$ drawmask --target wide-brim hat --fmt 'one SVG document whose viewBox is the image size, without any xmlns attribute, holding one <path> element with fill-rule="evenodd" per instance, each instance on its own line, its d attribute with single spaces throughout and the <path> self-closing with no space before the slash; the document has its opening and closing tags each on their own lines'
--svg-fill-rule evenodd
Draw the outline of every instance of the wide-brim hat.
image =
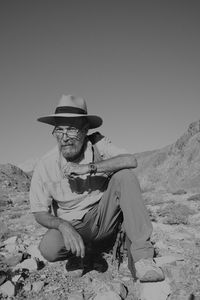
<svg viewBox="0 0 200 300">
<path fill-rule="evenodd" d="M 98 116 L 94 115 L 89 115 L 87 112 L 87 107 L 85 99 L 81 98 L 82 97 L 77 97 L 70 95 L 63 95 L 60 100 L 54 114 L 38 118 L 37 120 L 41 122 L 46 123 L 50 125 L 56 126 L 59 120 L 65 121 L 65 119 L 70 118 L 78 118 L 83 117 L 87 119 L 89 124 L 89 128 L 91 129 L 96 128 L 102 125 L 102 118 Z"/>
</svg>

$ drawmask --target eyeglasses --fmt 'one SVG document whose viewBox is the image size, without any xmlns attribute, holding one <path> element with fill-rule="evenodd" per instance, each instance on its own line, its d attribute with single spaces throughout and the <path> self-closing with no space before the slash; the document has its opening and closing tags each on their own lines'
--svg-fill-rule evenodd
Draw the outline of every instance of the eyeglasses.
<svg viewBox="0 0 200 300">
<path fill-rule="evenodd" d="M 68 137 L 73 138 L 78 138 L 80 134 L 83 129 L 80 130 L 80 129 L 73 127 L 66 127 L 64 128 L 58 127 L 54 129 L 52 133 L 54 136 L 55 134 L 57 138 L 62 139 L 65 133 Z"/>
</svg>

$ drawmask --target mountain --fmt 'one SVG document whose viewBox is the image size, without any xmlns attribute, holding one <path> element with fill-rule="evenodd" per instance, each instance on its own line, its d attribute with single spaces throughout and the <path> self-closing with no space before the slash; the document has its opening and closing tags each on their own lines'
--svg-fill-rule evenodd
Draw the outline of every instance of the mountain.
<svg viewBox="0 0 200 300">
<path fill-rule="evenodd" d="M 33 158 L 31 159 L 29 159 L 22 163 L 18 165 L 19 168 L 23 170 L 23 171 L 27 173 L 32 172 L 38 160 Z"/>
<path fill-rule="evenodd" d="M 30 186 L 31 176 L 23 171 L 23 170 L 13 165 L 8 163 L 9 164 L 0 164 L 0 185 L 1 189 L 13 190 L 22 191 L 28 191 Z"/>
<path fill-rule="evenodd" d="M 176 142 L 161 149 L 135 154 L 138 161 L 138 167 L 136 171 L 143 191 L 147 191 L 153 189 L 164 189 L 172 192 L 189 191 L 200 191 L 200 120 L 190 124 L 187 130 Z"/>
</svg>

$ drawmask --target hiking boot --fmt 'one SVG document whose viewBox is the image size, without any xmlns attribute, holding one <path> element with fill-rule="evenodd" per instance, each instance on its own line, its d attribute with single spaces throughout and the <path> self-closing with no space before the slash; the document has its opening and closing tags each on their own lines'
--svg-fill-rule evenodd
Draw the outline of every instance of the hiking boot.
<svg viewBox="0 0 200 300">
<path fill-rule="evenodd" d="M 147 258 L 149 259 L 141 259 L 137 262 L 135 264 L 136 273 L 136 277 L 142 282 L 154 282 L 163 281 L 165 278 L 164 274 L 161 268 L 157 266 L 153 259 L 151 258 Z"/>
<path fill-rule="evenodd" d="M 67 262 L 65 268 L 65 275 L 70 275 L 72 277 L 81 277 L 83 274 L 84 265 L 83 264 L 83 259 L 79 257 L 73 256 L 74 257 L 70 257 Z"/>
</svg>

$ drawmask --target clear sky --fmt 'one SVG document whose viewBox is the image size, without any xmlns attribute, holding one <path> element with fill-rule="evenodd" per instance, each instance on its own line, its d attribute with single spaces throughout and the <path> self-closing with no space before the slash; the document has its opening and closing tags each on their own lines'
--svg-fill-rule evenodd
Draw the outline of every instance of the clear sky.
<svg viewBox="0 0 200 300">
<path fill-rule="evenodd" d="M 190 123 L 200 119 L 200 0 L 186 0 L 113 0 L 0 0 L 0 128 L 1 132 L 0 163 L 9 162 L 19 164 L 31 158 L 39 158 L 56 143 L 51 135 L 52 126 L 35 121 L 39 117 L 53 113 L 62 94 L 70 94 L 87 98 L 88 113 L 100 115 L 105 122 L 99 130 L 106 135 L 116 144 L 124 147 L 133 153 L 161 148 L 176 141 L 184 132 Z"/>
</svg>

